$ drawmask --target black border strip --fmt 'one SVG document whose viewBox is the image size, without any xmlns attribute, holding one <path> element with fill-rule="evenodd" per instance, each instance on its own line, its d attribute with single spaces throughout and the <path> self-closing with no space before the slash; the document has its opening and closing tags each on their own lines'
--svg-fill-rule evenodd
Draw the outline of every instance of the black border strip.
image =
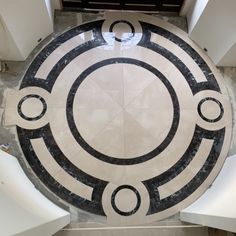
<svg viewBox="0 0 236 236">
<path fill-rule="evenodd" d="M 193 95 L 194 95 L 200 91 L 205 90 L 213 90 L 221 93 L 221 91 L 215 77 L 209 67 L 200 55 L 186 42 L 176 35 L 169 31 L 159 26 L 155 26 L 151 24 L 140 21 L 142 28 L 143 32 L 143 36 L 138 45 L 147 48 L 156 52 L 163 56 L 176 66 L 181 73 L 182 73 L 189 85 L 192 91 Z M 150 41 L 152 32 L 164 37 L 177 45 L 187 53 L 196 63 L 202 71 L 206 78 L 208 82 L 202 82 L 198 83 L 191 72 L 183 62 L 175 55 L 167 49 L 155 43 Z"/>
<path fill-rule="evenodd" d="M 50 125 L 48 124 L 35 132 L 34 130 L 28 130 L 21 128 L 17 126 L 17 131 L 19 138 L 20 144 L 24 154 L 28 162 L 35 173 L 40 179 L 50 190 L 56 194 L 61 198 L 75 206 L 92 213 L 101 215 L 105 216 L 101 202 L 102 194 L 108 182 L 101 180 L 87 174 L 71 163 L 64 155 L 59 148 L 54 139 L 51 133 Z M 43 138 L 44 141 L 47 148 L 56 162 L 69 174 L 74 178 L 79 181 L 89 186 L 93 187 L 92 201 L 83 198 L 71 192 L 54 179 L 46 170 L 41 163 L 38 158 L 32 147 L 30 139 Z"/>
<path fill-rule="evenodd" d="M 164 56 L 172 62 L 181 72 L 189 83 L 194 94 L 202 90 L 210 89 L 221 92 L 216 80 L 205 61 L 201 57 L 191 46 L 174 34 L 160 27 L 149 24 L 148 23 L 140 22 L 143 28 L 143 37 L 139 44 L 139 45 L 152 50 Z M 36 57 L 28 69 L 20 87 L 21 89 L 28 86 L 38 86 L 50 91 L 56 78 L 55 74 L 45 80 L 34 77 L 38 69 L 50 53 L 67 40 L 76 35 L 85 31 L 92 30 L 95 35 L 95 40 L 87 42 L 79 49 L 70 52 L 73 58 L 77 52 L 77 56 L 85 51 L 95 47 L 94 43 L 100 46 L 101 42 L 106 45 L 106 43 L 102 37 L 100 30 L 97 30 L 100 24 L 100 28 L 104 20 L 103 20 L 85 24 L 72 29 L 58 37 L 47 45 Z M 17 127 L 18 136 L 22 147 L 31 152 L 25 157 L 30 159 L 28 161 L 34 171 L 40 173 L 36 173 L 45 185 L 49 185 L 49 189 L 58 194 L 57 191 L 62 190 L 64 194 L 61 198 L 80 208 L 93 213 L 104 215 L 103 209 L 99 209 L 98 205 L 98 211 L 92 207 L 96 207 L 96 203 L 88 201 L 70 192 L 58 183 L 49 175 L 41 164 L 37 159 L 37 157 L 30 145 L 30 140 L 25 137 L 22 137 L 22 128 Z M 189 54 L 197 64 L 206 76 L 208 82 L 197 83 L 189 70 L 184 67 L 186 67 L 182 62 L 182 66 L 176 66 L 179 62 L 177 57 L 173 54 L 169 54 L 168 50 L 154 43 L 147 41 L 150 40 L 151 32 L 153 32 L 165 37 L 175 43 Z M 151 205 L 149 211 L 149 215 L 166 209 L 177 203 L 190 195 L 188 191 L 193 191 L 200 185 L 202 180 L 196 174 L 196 179 L 194 179 L 181 190 L 169 197 L 170 199 L 165 198 L 160 201 L 158 199 L 159 194 L 155 187 L 155 186 L 159 186 L 157 182 L 153 182 L 152 188 L 155 192 L 154 198 L 151 197 Z M 223 146 L 224 133 L 221 133 L 221 136 L 217 143 L 216 147 L 212 148 L 211 154 L 214 161 L 210 160 L 208 156 L 208 162 L 202 167 L 201 171 L 204 171 L 205 179 L 213 168 L 221 150 L 222 144 Z M 49 177 L 45 183 L 43 180 L 42 174 Z M 37 170 L 37 165 L 42 167 L 41 170 Z M 89 44 L 86 50 L 81 49 Z M 153 27 L 148 30 L 149 25 Z M 214 133 L 214 143 L 216 142 L 215 138 Z M 197 174 L 201 175 L 202 173 L 200 172 Z"/>
<path fill-rule="evenodd" d="M 86 51 L 99 46 L 106 44 L 106 42 L 103 38 L 100 30 L 99 30 L 102 26 L 104 20 L 100 20 L 93 22 L 87 23 L 71 29 L 67 31 L 53 40 L 40 51 L 40 52 L 34 59 L 27 70 L 20 86 L 20 89 L 30 86 L 37 86 L 42 88 L 50 92 L 51 92 L 53 86 L 58 76 L 65 67 L 75 58 Z M 73 49 L 65 55 L 56 63 L 51 71 L 48 76 L 46 80 L 34 77 L 42 64 L 52 52 L 56 49 L 62 44 L 68 40 L 80 34 L 92 30 L 94 35 L 94 39 L 79 45 Z"/>
<path fill-rule="evenodd" d="M 216 162 L 218 159 L 223 145 L 225 132 L 225 127 L 217 131 L 209 131 L 202 128 L 196 125 L 195 133 L 191 142 L 189 146 L 184 154 L 177 163 L 165 172 L 151 179 L 142 182 L 147 187 L 150 197 L 150 206 L 147 215 L 153 214 L 167 209 L 178 203 L 190 195 L 198 188 L 201 183 L 203 183 L 214 167 Z M 199 148 L 202 138 L 214 140 L 210 153 L 206 161 L 200 170 L 191 181 L 178 191 L 174 193 L 170 196 L 166 198 L 159 200 L 159 192 L 156 196 L 154 191 L 151 190 L 156 189 L 158 192 L 158 187 L 164 184 L 175 177 L 185 169 L 195 156 Z"/>
<path fill-rule="evenodd" d="M 111 198 L 111 204 L 114 210 L 120 215 L 124 216 L 128 216 L 132 215 L 136 213 L 140 207 L 141 203 L 141 197 L 139 193 L 133 186 L 129 185 L 122 185 L 118 187 L 113 191 Z M 115 201 L 116 194 L 123 189 L 129 189 L 135 193 L 137 200 L 136 207 L 135 205 L 134 209 L 126 212 L 121 210 L 116 206 Z"/>
</svg>

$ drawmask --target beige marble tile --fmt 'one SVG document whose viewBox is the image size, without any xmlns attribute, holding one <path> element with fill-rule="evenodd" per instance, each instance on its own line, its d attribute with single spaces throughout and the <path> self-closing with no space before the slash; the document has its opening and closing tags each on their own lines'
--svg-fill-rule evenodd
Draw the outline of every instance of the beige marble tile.
<svg viewBox="0 0 236 236">
<path fill-rule="evenodd" d="M 89 79 L 93 80 L 100 88 L 106 91 L 107 90 L 121 90 L 122 92 L 123 88 L 123 84 L 124 76 L 123 77 L 124 69 L 124 64 L 120 63 L 121 64 L 112 64 L 104 66 L 96 70 L 91 74 L 90 73 Z"/>
<path fill-rule="evenodd" d="M 89 32 L 83 33 L 80 34 L 68 40 L 61 45 L 52 52 L 46 59 L 42 64 L 37 72 L 35 76 L 37 78 L 46 79 L 48 75 L 53 68 L 56 63 L 64 56 L 72 50 L 81 44 L 92 39 L 92 33 L 90 30 Z"/>
<path fill-rule="evenodd" d="M 73 193 L 86 199 L 91 201 L 92 198 L 93 188 L 90 187 L 77 180 L 73 177 L 67 173 L 67 172 L 60 168 L 60 170 L 52 177 L 56 180 L 63 186 L 67 189 Z"/>
<path fill-rule="evenodd" d="M 18 91 L 14 89 L 9 89 L 6 91 L 5 100 L 5 107 L 6 109 L 10 109 L 11 108 L 16 109 L 18 102 L 21 100 L 22 96 L 19 91 Z"/>
<path fill-rule="evenodd" d="M 145 129 L 137 122 L 133 116 L 126 112 L 124 112 L 124 138 L 125 152 L 125 156 L 130 157 L 135 157 L 143 155 L 153 150 L 156 146 L 156 141 L 153 137 L 151 132 Z"/>
<path fill-rule="evenodd" d="M 91 140 L 104 130 L 104 128 L 108 126 L 109 125 L 113 124 L 118 120 L 117 117 L 120 114 L 121 110 L 111 109 L 96 109 L 82 108 L 80 109 L 76 109 L 76 112 L 74 112 L 74 117 L 76 124 L 77 128 L 81 134 L 87 141 Z M 120 124 L 118 128 L 119 129 L 123 127 L 123 124 Z M 113 137 L 112 135 L 109 137 Z"/>
<path fill-rule="evenodd" d="M 103 201 L 104 211 L 106 212 L 108 225 L 109 224 L 118 225 L 122 225 L 137 224 L 141 223 L 141 219 L 140 216 L 146 212 L 147 212 L 149 204 L 148 192 L 142 183 L 133 182 L 129 182 L 127 179 L 124 183 L 121 179 L 121 181 L 117 183 L 109 183 L 105 189 L 105 193 L 103 196 L 102 203 Z M 123 217 L 113 210 L 112 206 L 111 205 L 111 197 L 113 192 L 118 186 L 123 185 L 123 183 L 127 184 L 132 186 L 139 192 L 141 200 L 141 204 L 139 208 L 133 215 L 129 216 L 129 220 L 127 217 Z M 120 199 L 117 199 L 118 206 L 123 207 L 127 209 L 128 207 L 130 208 L 135 205 L 134 204 L 129 202 L 125 195 L 120 195 Z M 134 200 L 135 201 L 136 196 L 129 192 L 130 196 L 130 198 Z"/>
<path fill-rule="evenodd" d="M 128 189 L 121 189 L 116 195 L 114 202 L 118 209 L 124 212 L 128 212 L 133 210 L 136 207 L 137 203 L 137 198 L 135 194 L 132 190 Z"/>
<path fill-rule="evenodd" d="M 203 82 L 208 80 L 206 78 L 202 71 L 196 63 L 191 57 L 189 54 L 188 54 L 181 48 L 176 44 L 169 40 L 157 34 L 152 33 L 151 36 L 151 41 L 159 45 L 160 45 L 168 50 L 172 53 L 178 58 L 186 65 L 193 75 L 197 82 Z"/>
<path fill-rule="evenodd" d="M 145 235 L 152 236 L 160 235 L 165 236 L 200 236 L 198 235 L 204 236 L 208 236 L 208 229 L 207 227 L 199 226 L 192 226 L 192 225 L 188 227 L 167 227 L 169 226 L 163 227 L 154 227 L 141 226 L 133 227 L 114 227 L 94 228 L 90 228 L 80 229 L 82 228 L 63 229 L 56 233 L 55 236 L 64 236 L 65 234 L 68 236 L 77 236 L 78 234 L 82 236 L 111 236 L 109 235 L 116 236 L 122 235 L 137 236 L 141 236 Z"/>
<path fill-rule="evenodd" d="M 219 105 L 215 102 L 211 100 L 207 100 L 209 101 L 204 102 L 201 107 L 201 111 L 205 118 L 206 117 L 208 119 L 215 119 L 220 116 L 221 112 Z"/>
<path fill-rule="evenodd" d="M 107 109 L 107 110 L 112 109 L 121 110 L 120 101 L 122 101 L 119 96 L 116 101 L 116 96 L 115 98 L 105 91 L 95 84 L 92 89 L 83 89 L 83 87 L 79 88 L 76 93 L 74 99 L 74 110 L 76 110 L 76 108 L 80 108 Z M 116 95 L 121 95 L 124 93 L 119 93 Z"/>
<path fill-rule="evenodd" d="M 171 180 L 165 184 L 160 186 L 158 189 L 160 195 L 160 199 L 166 198 L 179 190 L 183 187 L 184 187 L 186 183 L 191 181 L 191 180 L 199 171 L 205 162 L 207 157 L 211 150 L 213 144 L 213 140 L 211 140 L 203 139 L 203 140 L 198 150 L 198 151 L 191 162 L 190 165 L 185 168 L 181 173 Z"/>
<path fill-rule="evenodd" d="M 39 99 L 35 98 L 30 98 L 26 100 L 22 103 L 21 108 L 22 113 L 26 116 L 30 118 L 34 118 L 40 115 L 43 111 L 43 105 L 41 101 Z"/>
<path fill-rule="evenodd" d="M 173 115 L 170 111 L 166 110 L 150 109 L 143 109 L 137 108 L 130 107 L 126 108 L 127 113 L 131 115 L 135 122 L 138 122 L 139 125 L 152 136 L 152 139 L 154 139 L 156 144 L 156 147 L 162 142 L 169 132 L 172 124 L 173 119 Z M 129 129 L 128 127 L 125 128 Z"/>
<path fill-rule="evenodd" d="M 124 157 L 124 120 L 122 112 L 119 112 L 100 132 L 96 134 L 96 135 L 91 142 L 91 146 L 96 150 L 106 155 L 117 158 Z"/>
<path fill-rule="evenodd" d="M 148 85 L 156 79 L 156 77 L 154 74 L 147 70 L 143 68 L 136 65 L 128 64 L 123 64 L 123 70 L 122 75 L 124 82 L 124 90 L 125 88 L 126 92 L 132 90 L 137 91 L 145 89 Z"/>
<path fill-rule="evenodd" d="M 173 109 L 173 102 L 169 93 L 167 89 L 161 81 L 157 78 L 157 79 L 153 81 L 148 85 L 143 88 L 134 98 L 125 104 L 125 109 L 131 108 L 148 109 L 169 110 L 170 114 Z M 127 94 L 131 91 L 129 90 L 128 89 Z"/>
<path fill-rule="evenodd" d="M 59 165 L 53 158 L 46 147 L 42 138 L 38 138 L 40 139 L 35 139 L 31 140 L 32 145 L 34 149 L 38 154 L 39 155 L 39 159 L 42 164 L 54 179 L 64 186 L 64 187 L 78 195 L 85 198 L 86 199 L 91 200 L 92 192 L 92 188 L 80 182 L 75 179 L 59 166 Z"/>
<path fill-rule="evenodd" d="M 196 122 L 202 127 L 209 130 L 218 130 L 226 126 L 227 127 L 231 129 L 232 125 L 231 123 L 232 121 L 230 117 L 232 117 L 231 108 L 229 97 L 223 94 L 220 94 L 213 91 L 202 91 L 194 96 L 194 100 L 195 106 L 198 106 L 202 99 L 208 98 L 212 98 L 215 99 L 221 103 L 223 108 L 222 117 L 218 120 L 214 122 L 208 122 L 198 115 L 197 118 Z M 209 102 L 204 102 L 202 106 L 201 107 L 202 113 L 205 118 L 217 118 L 218 113 L 219 115 L 219 109 L 220 111 L 219 105 L 215 105 L 218 103 L 213 102 L 214 104 L 213 103 L 208 101 Z"/>
<path fill-rule="evenodd" d="M 66 157 L 69 159 L 74 156 L 77 156 L 78 154 L 82 149 L 78 144 L 74 138 L 72 134 L 68 125 L 65 109 L 63 108 L 57 108 L 53 109 L 50 109 L 48 114 L 50 126 L 51 131 L 57 144 Z M 58 116 L 59 117 L 61 118 L 59 120 Z"/>
</svg>

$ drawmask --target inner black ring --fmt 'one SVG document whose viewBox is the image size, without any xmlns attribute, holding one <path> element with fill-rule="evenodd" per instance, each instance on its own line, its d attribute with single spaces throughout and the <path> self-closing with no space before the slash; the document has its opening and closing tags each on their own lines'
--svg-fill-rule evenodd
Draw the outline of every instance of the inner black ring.
<svg viewBox="0 0 236 236">
<path fill-rule="evenodd" d="M 163 74 L 158 70 L 152 66 L 142 61 L 130 58 L 110 58 L 112 59 L 107 59 L 94 64 L 81 73 L 79 77 L 75 81 L 72 86 L 67 98 L 67 109 L 66 107 L 68 125 L 74 137 L 83 149 L 96 158 L 102 161 L 107 162 L 112 164 L 123 165 L 131 165 L 141 163 L 151 159 L 155 157 L 159 154 L 169 145 L 173 138 L 178 128 L 180 112 L 178 98 L 171 84 Z M 112 64 L 116 64 L 118 63 L 131 64 L 136 65 L 142 67 L 146 69 L 155 75 L 157 79 L 160 79 L 166 87 L 171 97 L 173 105 L 173 120 L 169 131 L 167 136 L 158 147 L 148 153 L 137 157 L 131 158 L 118 158 L 106 155 L 96 150 L 87 143 L 83 138 L 77 128 L 76 125 L 73 114 L 73 108 L 74 100 L 76 92 L 83 81 L 94 71 L 101 67 Z"/>
<path fill-rule="evenodd" d="M 140 207 L 141 203 L 141 197 L 139 193 L 133 186 L 127 185 L 122 185 L 118 187 L 117 187 L 112 194 L 111 199 L 111 204 L 114 210 L 119 214 L 125 216 L 129 216 L 135 214 Z M 137 198 L 137 203 L 133 210 L 126 212 L 122 211 L 119 209 L 117 207 L 115 203 L 115 198 L 117 193 L 121 190 L 123 189 L 128 189 L 132 190 L 135 194 Z"/>
<path fill-rule="evenodd" d="M 213 123 L 218 121 L 222 118 L 224 113 L 224 109 L 221 103 L 216 99 L 211 97 L 207 97 L 203 99 L 199 102 L 198 106 L 197 110 L 198 108 L 198 112 L 201 118 L 206 121 L 208 122 L 212 122 Z M 201 107 L 204 102 L 206 102 L 207 101 L 213 101 L 218 104 L 220 109 L 220 113 L 219 116 L 214 119 L 210 119 L 206 117 L 202 114 Z"/>
<path fill-rule="evenodd" d="M 18 114 L 24 119 L 30 121 L 34 121 L 38 120 L 46 113 L 47 107 L 46 101 L 40 96 L 35 94 L 29 94 L 31 95 L 27 95 L 22 98 L 18 104 L 17 108 L 18 110 Z M 30 98 L 36 98 L 40 100 L 43 105 L 43 109 L 41 113 L 37 116 L 33 117 L 29 117 L 25 115 L 22 111 L 22 105 L 25 100 L 26 100 Z"/>
<path fill-rule="evenodd" d="M 131 35 L 127 38 L 123 39 L 117 38 L 115 35 L 114 37 L 116 41 L 121 42 L 125 42 L 129 41 L 133 36 L 134 38 L 135 32 L 135 30 L 132 24 L 129 22 L 125 20 L 117 20 L 119 21 L 115 21 L 110 25 L 109 32 L 113 32 L 113 29 L 116 24 L 120 23 L 124 23 L 128 25 L 129 25 L 129 26 L 131 29 Z"/>
</svg>

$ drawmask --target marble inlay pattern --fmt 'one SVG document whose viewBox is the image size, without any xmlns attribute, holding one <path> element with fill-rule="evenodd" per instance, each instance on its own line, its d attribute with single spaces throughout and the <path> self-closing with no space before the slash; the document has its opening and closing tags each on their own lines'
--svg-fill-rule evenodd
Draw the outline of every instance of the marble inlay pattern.
<svg viewBox="0 0 236 236">
<path fill-rule="evenodd" d="M 224 162 L 230 143 L 232 120 L 230 103 L 221 76 L 207 57 L 181 30 L 161 20 L 146 15 L 111 12 L 106 14 L 105 19 L 84 24 L 69 30 L 49 43 L 36 57 L 25 74 L 18 91 L 10 91 L 6 100 L 5 125 L 16 125 L 19 141 L 26 158 L 33 171 L 48 188 L 62 199 L 82 210 L 107 217 L 107 222 L 114 224 L 136 224 L 154 221 L 170 216 L 196 200 L 208 187 L 217 175 Z"/>
</svg>

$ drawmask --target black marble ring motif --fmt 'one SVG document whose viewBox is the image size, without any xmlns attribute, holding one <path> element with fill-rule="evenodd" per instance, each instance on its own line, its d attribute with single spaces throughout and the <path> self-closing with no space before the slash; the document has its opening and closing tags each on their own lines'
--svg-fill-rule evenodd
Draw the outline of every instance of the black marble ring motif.
<svg viewBox="0 0 236 236">
<path fill-rule="evenodd" d="M 214 98 L 210 97 L 207 97 L 203 99 L 199 102 L 197 109 L 199 114 L 202 119 L 208 122 L 213 122 L 211 123 L 217 122 L 222 118 L 224 113 L 224 109 L 221 103 L 221 102 Z M 220 110 L 220 114 L 215 118 L 214 119 L 210 119 L 203 115 L 202 112 L 201 108 L 202 106 L 206 101 L 212 101 L 219 105 Z"/>
<path fill-rule="evenodd" d="M 130 35 L 127 36 L 129 37 L 123 38 L 119 38 L 115 36 L 114 37 L 116 41 L 121 42 L 126 42 L 133 38 L 135 34 L 135 30 L 133 25 L 129 22 L 125 20 L 118 20 L 120 21 L 115 21 L 110 25 L 109 32 L 112 33 L 113 31 L 113 29 L 115 25 L 120 23 L 124 23 L 128 25 L 130 27 L 131 31 Z"/>
<path fill-rule="evenodd" d="M 133 186 L 127 185 L 122 185 L 118 187 L 117 187 L 112 194 L 111 199 L 111 204 L 114 210 L 120 215 L 124 216 L 128 216 L 132 215 L 136 213 L 140 207 L 141 203 L 141 197 L 139 193 Z M 127 211 L 123 211 L 119 209 L 116 205 L 115 200 L 117 193 L 123 189 L 128 189 L 134 192 L 136 196 L 137 200 L 136 206 L 135 206 L 133 210 Z"/>
<path fill-rule="evenodd" d="M 18 114 L 24 119 L 28 121 L 34 121 L 38 120 L 43 117 L 46 112 L 47 108 L 47 105 L 45 100 L 41 96 L 34 94 L 29 94 L 31 95 L 27 95 L 22 98 L 18 104 L 17 108 L 18 110 Z M 29 117 L 25 115 L 22 111 L 22 104 L 28 99 L 31 98 L 35 98 L 42 102 L 43 108 L 40 114 L 34 117 Z"/>
<path fill-rule="evenodd" d="M 43 127 L 36 129 L 27 129 L 17 126 L 17 131 L 21 147 L 29 164 L 36 174 L 49 189 L 62 199 L 71 204 L 83 210 L 99 215 L 107 216 L 102 204 L 102 197 L 105 188 L 108 183 L 107 181 L 88 174 L 86 170 L 80 169 L 80 166 L 75 166 L 63 152 L 57 144 L 54 138 L 54 134 L 50 127 L 50 122 Z M 150 203 L 149 209 L 146 215 L 152 215 L 156 213 L 163 212 L 183 201 L 188 197 L 195 193 L 198 188 L 212 171 L 217 163 L 225 138 L 229 136 L 227 127 L 219 130 L 205 130 L 196 125 L 193 136 L 188 147 L 178 161 L 166 171 L 157 175 L 150 179 L 141 180 L 149 193 Z M 20 86 L 20 89 L 34 86 L 42 88 L 51 93 L 59 75 L 66 66 L 77 57 L 88 51 L 103 45 L 107 44 L 102 35 L 101 31 L 104 20 L 100 20 L 85 24 L 69 30 L 53 40 L 38 54 L 26 73 Z M 202 57 L 186 42 L 173 33 L 165 29 L 160 26 L 141 21 L 139 22 L 142 27 L 142 37 L 138 45 L 146 49 L 163 56 L 179 70 L 189 85 L 189 87 L 194 95 L 201 91 L 210 90 L 221 93 L 221 89 L 213 73 Z M 69 190 L 55 179 L 51 173 L 47 171 L 40 161 L 39 154 L 34 149 L 32 145 L 31 140 L 37 138 L 42 138 L 51 156 L 58 164 L 63 169 L 77 181 L 84 183 L 92 188 L 92 199 L 86 199 Z M 160 199 L 158 188 L 173 179 L 188 167 L 198 151 L 203 139 L 209 139 L 213 140 L 213 145 L 207 158 L 194 178 L 180 189 L 168 196 Z M 86 32 L 91 30 L 93 33 L 93 39 L 77 46 L 61 58 L 54 66 L 45 80 L 35 77 L 38 70 L 50 54 L 64 43 L 78 34 Z M 181 59 L 167 48 L 151 41 L 151 34 L 158 34 L 182 48 L 193 60 L 198 67 L 203 73 L 206 79 L 204 82 L 198 82 L 187 66 L 181 60 Z M 78 81 L 72 86 L 70 93 L 67 98 L 67 121 L 72 132 L 77 129 L 73 123 L 73 92 L 77 91 L 79 85 L 91 71 L 103 66 L 104 61 L 101 61 L 96 64 L 88 67 L 79 77 Z M 112 58 L 108 64 L 117 63 L 128 63 L 125 58 L 120 59 L 116 58 Z M 128 212 L 116 211 L 117 213 L 134 215 L 134 210 L 138 211 L 139 207 L 138 204 L 132 211 Z M 94 156 L 94 150 L 88 146 L 83 147 L 86 151 Z M 138 159 L 132 158 L 129 163 L 124 163 L 124 165 L 135 164 Z M 137 59 L 139 66 L 143 66 L 148 64 Z M 110 202 L 116 207 L 114 200 L 117 193 L 116 192 Z M 174 116 L 175 127 L 179 122 L 177 112 L 177 118 Z M 18 103 L 18 112 L 20 113 L 22 104 Z M 74 136 L 80 146 L 82 141 Z M 109 162 L 107 156 L 105 156 L 103 162 Z M 174 102 L 179 102 L 177 98 L 171 97 Z M 175 92 L 173 88 L 173 92 L 168 91 L 173 97 Z M 175 135 L 175 129 L 169 135 Z M 102 157 L 99 153 L 95 154 L 101 158 Z M 142 199 L 136 195 L 138 201 Z M 41 119 L 38 116 L 32 119 Z M 115 31 L 114 26 L 110 29 Z M 47 108 L 45 103 L 45 109 L 44 114 Z M 201 113 L 201 104 L 199 107 Z M 167 140 L 169 143 L 173 140 Z"/>
</svg>

